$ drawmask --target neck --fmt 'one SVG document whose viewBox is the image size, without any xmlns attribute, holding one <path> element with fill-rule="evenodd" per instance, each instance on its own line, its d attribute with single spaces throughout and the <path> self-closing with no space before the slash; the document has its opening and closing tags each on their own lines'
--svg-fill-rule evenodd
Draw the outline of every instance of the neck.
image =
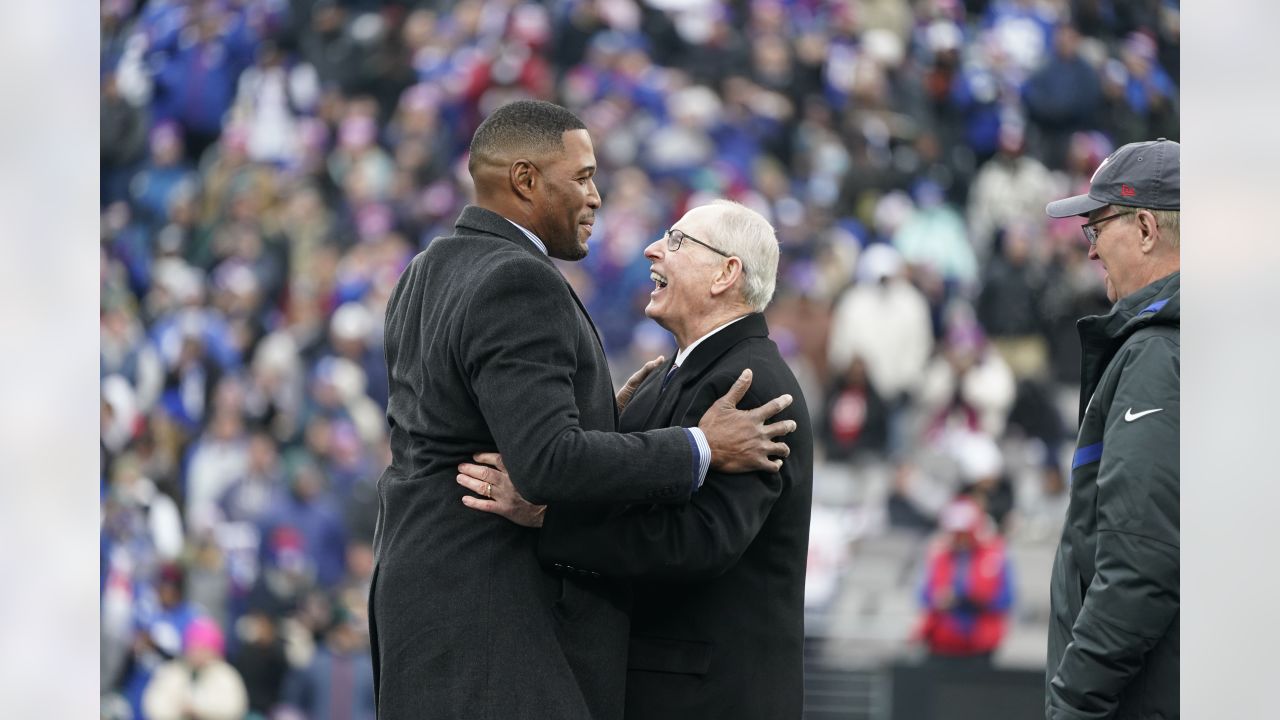
<svg viewBox="0 0 1280 720">
<path fill-rule="evenodd" d="M 1180 270 L 1180 265 L 1179 258 L 1175 256 L 1152 264 L 1149 271 L 1139 285 L 1132 291 L 1135 292 L 1151 284 L 1163 279 Z"/>
<path fill-rule="evenodd" d="M 527 211 L 516 203 L 501 199 L 477 196 L 474 204 L 478 207 L 491 211 L 532 231 Z"/>
</svg>

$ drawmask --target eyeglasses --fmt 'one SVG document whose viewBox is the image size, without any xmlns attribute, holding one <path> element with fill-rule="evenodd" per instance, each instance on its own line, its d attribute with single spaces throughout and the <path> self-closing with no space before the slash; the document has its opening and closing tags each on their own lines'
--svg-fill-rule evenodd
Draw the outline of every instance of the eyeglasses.
<svg viewBox="0 0 1280 720">
<path fill-rule="evenodd" d="M 1126 215 L 1134 214 L 1135 211 L 1125 211 L 1106 216 L 1085 224 L 1081 226 L 1082 233 L 1091 247 L 1096 246 L 1099 235 L 1099 231 L 1096 226 L 1104 222 Z"/>
<path fill-rule="evenodd" d="M 728 258 L 733 256 L 691 236 L 688 235 L 682 231 L 673 228 L 667 231 L 666 236 L 668 249 L 671 253 L 679 250 L 683 241 L 688 240 L 707 248 L 718 254 Z"/>
</svg>

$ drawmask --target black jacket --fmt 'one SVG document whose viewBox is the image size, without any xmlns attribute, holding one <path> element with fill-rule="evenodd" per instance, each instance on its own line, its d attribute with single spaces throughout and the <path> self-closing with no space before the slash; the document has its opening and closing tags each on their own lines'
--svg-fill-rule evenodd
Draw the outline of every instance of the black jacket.
<svg viewBox="0 0 1280 720">
<path fill-rule="evenodd" d="M 565 279 L 515 226 L 491 211 L 468 206 L 458 219 L 455 236 L 435 239 L 405 270 L 387 306 L 385 343 L 390 385 L 388 413 L 392 462 L 379 481 L 379 516 L 374 541 L 376 563 L 370 598 L 370 629 L 380 718 L 534 719 L 607 720 L 622 717 L 626 619 L 618 591 L 603 581 L 546 573 L 535 558 L 537 532 L 464 507 L 456 466 L 480 451 L 500 451 L 520 493 L 532 501 L 656 502 L 688 500 L 693 480 L 693 450 L 686 433 L 678 428 L 628 435 L 617 434 L 614 392 L 606 360 L 591 321 Z"/>
<path fill-rule="evenodd" d="M 1046 716 L 1049 720 L 1095 718 L 1138 719 L 1177 718 L 1179 713 L 1179 510 L 1180 328 L 1179 272 L 1121 299 L 1108 315 L 1082 318 L 1079 325 L 1083 349 L 1081 424 L 1073 464 L 1070 504 L 1051 579 L 1051 619 L 1048 650 Z"/>
<path fill-rule="evenodd" d="M 786 392 L 795 402 L 777 417 L 795 420 L 799 429 L 784 438 L 791 450 L 779 473 L 710 474 L 689 504 L 680 506 L 631 506 L 606 521 L 584 522 L 552 505 L 547 511 L 538 553 L 546 562 L 573 572 L 636 580 L 627 675 L 627 720 L 753 720 L 799 720 L 803 701 L 803 607 L 812 489 L 812 430 L 800 387 L 770 339 L 763 315 L 753 314 L 717 332 L 693 350 L 665 390 L 659 388 L 668 367 L 651 373 L 621 417 L 623 430 L 694 425 L 714 400 L 723 395 L 744 368 L 751 367 L 754 381 L 741 407 L 755 407 Z"/>
</svg>

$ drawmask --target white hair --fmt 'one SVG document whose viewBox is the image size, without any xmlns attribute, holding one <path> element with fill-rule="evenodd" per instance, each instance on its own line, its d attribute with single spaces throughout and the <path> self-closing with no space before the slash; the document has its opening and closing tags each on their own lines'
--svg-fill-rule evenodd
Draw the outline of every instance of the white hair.
<svg viewBox="0 0 1280 720">
<path fill-rule="evenodd" d="M 1180 210 L 1164 210 L 1139 207 L 1120 206 L 1112 204 L 1109 209 L 1114 212 L 1130 212 L 1122 221 L 1126 222 L 1134 222 L 1136 211 L 1145 210 L 1151 213 L 1154 218 L 1164 240 L 1172 249 L 1178 249 L 1180 245 Z"/>
<path fill-rule="evenodd" d="M 743 300 L 756 312 L 762 312 L 771 300 L 775 290 L 779 253 L 778 243 L 773 228 L 766 218 L 759 213 L 739 203 L 727 200 L 714 200 L 706 206 L 719 209 L 719 215 L 714 226 L 713 237 L 709 242 L 725 252 L 738 257 L 743 262 L 743 282 L 741 288 Z"/>
<path fill-rule="evenodd" d="M 1162 235 L 1173 248 L 1179 248 L 1180 242 L 1180 210 L 1151 210 L 1152 213 L 1156 220 Z"/>
</svg>

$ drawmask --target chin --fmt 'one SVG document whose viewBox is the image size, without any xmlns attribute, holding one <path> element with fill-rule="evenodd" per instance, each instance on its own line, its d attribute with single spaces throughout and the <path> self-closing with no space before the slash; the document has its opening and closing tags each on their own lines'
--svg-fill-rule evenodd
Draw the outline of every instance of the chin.
<svg viewBox="0 0 1280 720">
<path fill-rule="evenodd" d="M 585 243 L 575 243 L 562 248 L 553 248 L 548 245 L 548 255 L 553 258 L 568 261 L 580 261 L 588 255 L 589 249 Z"/>
</svg>

